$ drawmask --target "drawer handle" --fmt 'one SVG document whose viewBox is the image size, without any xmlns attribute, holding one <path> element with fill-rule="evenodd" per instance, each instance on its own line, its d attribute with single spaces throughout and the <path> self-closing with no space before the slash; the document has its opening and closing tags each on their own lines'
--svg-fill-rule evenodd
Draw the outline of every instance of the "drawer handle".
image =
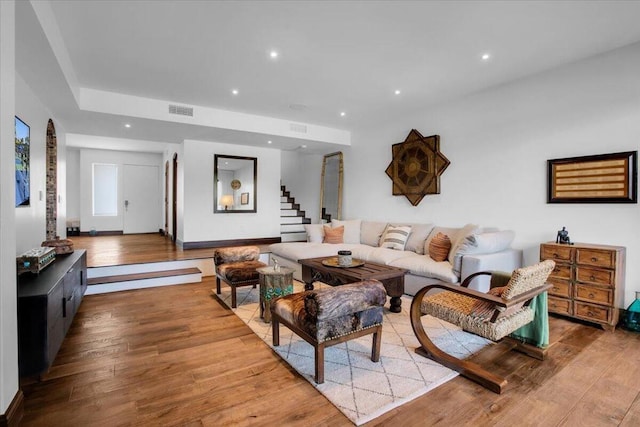
<svg viewBox="0 0 640 427">
<path fill-rule="evenodd" d="M 595 314 L 593 312 L 589 311 L 588 310 L 587 315 L 590 317 L 594 317 Z"/>
<path fill-rule="evenodd" d="M 596 297 L 595 296 L 593 293 L 591 293 L 587 296 L 592 299 Z"/>
<path fill-rule="evenodd" d="M 594 281 L 595 279 L 595 278 L 592 274 L 590 277 L 590 280 Z"/>
<path fill-rule="evenodd" d="M 558 290 L 559 292 L 559 288 L 557 287 L 553 287 L 552 290 L 557 292 Z"/>
<path fill-rule="evenodd" d="M 553 257 L 557 258 L 560 256 L 556 253 L 553 253 Z"/>
<path fill-rule="evenodd" d="M 596 257 L 592 257 L 591 260 L 592 262 L 596 262 L 597 260 L 597 258 Z"/>
</svg>

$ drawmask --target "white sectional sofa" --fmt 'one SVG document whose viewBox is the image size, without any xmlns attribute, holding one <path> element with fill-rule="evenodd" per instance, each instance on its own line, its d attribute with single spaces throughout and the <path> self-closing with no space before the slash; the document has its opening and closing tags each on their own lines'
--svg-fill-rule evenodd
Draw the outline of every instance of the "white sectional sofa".
<svg viewBox="0 0 640 427">
<path fill-rule="evenodd" d="M 337 227 L 344 226 L 343 243 L 323 243 L 323 224 L 305 225 L 308 242 L 296 242 L 278 243 L 270 245 L 270 264 L 276 260 L 280 265 L 294 268 L 294 278 L 301 280 L 301 267 L 297 260 L 302 259 L 329 256 L 336 256 L 339 250 L 351 250 L 353 258 L 406 269 L 408 273 L 405 277 L 405 294 L 413 295 L 425 285 L 438 282 L 459 283 L 468 276 L 479 271 L 497 270 L 510 272 L 515 269 L 522 266 L 522 251 L 510 247 L 514 237 L 514 232 L 482 228 L 476 225 L 468 224 L 459 228 L 440 227 L 428 224 L 389 223 L 357 220 L 343 221 L 335 221 L 326 226 Z M 387 248 L 389 242 L 383 242 L 383 235 L 387 226 L 410 226 L 411 230 L 403 250 Z M 429 246 L 432 240 L 439 232 L 447 236 L 452 244 L 446 260 L 438 262 L 429 256 Z M 472 281 L 471 288 L 484 292 L 489 289 L 489 279 L 487 275 Z"/>
</svg>

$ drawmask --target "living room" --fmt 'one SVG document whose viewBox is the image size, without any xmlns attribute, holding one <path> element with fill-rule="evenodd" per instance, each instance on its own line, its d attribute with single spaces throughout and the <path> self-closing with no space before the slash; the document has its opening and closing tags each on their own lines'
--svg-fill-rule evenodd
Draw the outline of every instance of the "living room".
<svg viewBox="0 0 640 427">
<path fill-rule="evenodd" d="M 3 143 L 0 215 L 2 301 L 1 381 L 0 412 L 4 413 L 18 391 L 15 298 L 15 257 L 45 240 L 45 207 L 37 192 L 44 190 L 46 122 L 52 117 L 57 130 L 59 175 L 58 235 L 66 236 L 68 189 L 65 167 L 67 141 L 84 140 L 86 150 L 99 149 L 98 140 L 136 147 L 141 152 L 152 150 L 161 158 L 160 167 L 178 153 L 181 194 L 177 230 L 172 230 L 180 244 L 279 237 L 280 181 L 307 207 L 313 222 L 317 222 L 321 155 L 336 151 L 344 152 L 344 218 L 383 221 L 429 222 L 456 227 L 472 222 L 516 231 L 513 246 L 523 249 L 525 266 L 538 262 L 540 243 L 555 240 L 557 231 L 566 225 L 572 241 L 623 246 L 627 249 L 625 308 L 634 300 L 640 271 L 632 261 L 640 248 L 637 204 L 547 204 L 547 160 L 638 150 L 640 95 L 640 32 L 636 27 L 639 2 L 576 2 L 536 8 L 534 1 L 506 11 L 494 2 L 481 2 L 469 15 L 486 9 L 506 17 L 511 13 L 529 24 L 517 31 L 519 43 L 531 42 L 521 53 L 515 41 L 500 50 L 485 44 L 509 37 L 502 33 L 474 38 L 466 32 L 465 50 L 434 53 L 434 61 L 458 66 L 441 72 L 457 77 L 459 86 L 447 86 L 421 68 L 423 85 L 435 91 L 441 83 L 449 92 L 419 92 L 421 84 L 406 86 L 393 75 L 366 90 L 380 92 L 369 120 L 355 120 L 361 113 L 335 104 L 336 119 L 307 118 L 303 104 L 315 102 L 306 98 L 305 85 L 320 84 L 305 77 L 295 97 L 286 97 L 287 119 L 308 124 L 311 134 L 316 124 L 327 131 L 305 140 L 257 126 L 244 132 L 271 135 L 275 149 L 264 143 L 237 144 L 237 130 L 227 130 L 228 139 L 206 131 L 206 124 L 186 125 L 184 121 L 160 121 L 149 115 L 131 114 L 132 130 L 106 130 L 115 120 L 89 134 L 75 120 L 82 117 L 95 124 L 114 111 L 68 111 L 66 106 L 79 84 L 61 95 L 52 88 L 67 84 L 68 66 L 78 65 L 59 57 L 59 44 L 67 41 L 47 18 L 56 14 L 56 4 L 6 1 L 0 3 L 1 56 L 0 103 L 2 140 L 11 141 L 15 115 L 31 126 L 33 200 L 31 208 L 16 208 L 8 189 L 15 185 L 13 144 Z M 404 197 L 392 196 L 390 179 L 384 172 L 392 158 L 391 145 L 402 142 L 412 128 L 426 135 L 440 135 L 440 149 L 452 163 L 441 176 L 441 194 L 427 196 L 418 206 L 412 206 Z M 258 213 L 226 215 L 213 213 L 213 154 L 258 157 Z M 386 62 L 400 61 L 400 76 L 424 55 L 410 46 L 395 53 L 390 45 Z M 573 39 L 555 40 L 553 34 L 570 21 L 574 25 Z M 261 109 L 233 108 L 246 89 L 240 88 L 238 98 L 229 94 L 228 109 L 261 115 Z M 412 5 L 401 4 L 408 11 L 395 13 L 417 25 L 426 14 L 411 14 Z M 400 20 L 379 33 L 375 45 L 405 25 Z M 174 94 L 176 99 L 213 109 L 221 105 L 195 102 L 187 94 Z M 121 93 L 129 101 L 142 99 L 135 90 Z M 136 107 L 119 98 L 114 102 L 124 110 Z M 288 53 L 284 48 L 277 66 L 284 67 Z M 446 58 L 455 54 L 468 57 L 449 63 Z M 140 128 L 155 128 L 154 134 L 140 135 Z M 248 13 L 255 4 L 246 2 L 241 13 Z M 221 87 L 234 80 L 219 76 Z M 487 49 L 492 55 L 486 62 L 480 57 Z M 496 26 L 484 13 L 487 27 Z M 104 74 L 120 72 L 105 66 Z M 116 119 L 124 124 L 126 113 Z M 73 2 L 61 2 L 68 10 Z M 351 83 L 359 78 L 349 73 Z M 326 74 L 339 73 L 332 67 Z M 288 103 L 303 105 L 291 109 Z M 494 71 L 502 66 L 504 75 Z M 82 224 L 87 232 L 92 224 Z"/>
</svg>

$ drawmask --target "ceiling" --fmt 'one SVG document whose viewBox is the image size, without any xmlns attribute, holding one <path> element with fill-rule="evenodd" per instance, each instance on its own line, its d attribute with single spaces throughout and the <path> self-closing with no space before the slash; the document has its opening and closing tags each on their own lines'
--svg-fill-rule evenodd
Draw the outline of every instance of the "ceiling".
<svg viewBox="0 0 640 427">
<path fill-rule="evenodd" d="M 349 131 L 393 120 L 422 109 L 640 41 L 640 1 L 407 1 L 108 1 L 57 0 L 49 2 L 50 12 L 44 31 L 39 24 L 44 18 L 25 2 L 16 2 L 16 69 L 70 133 L 175 143 L 191 139 L 259 145 L 272 138 L 274 148 L 299 149 L 305 141 L 251 132 L 127 116 L 116 112 L 105 114 L 80 109 L 72 92 L 80 87 L 292 121 Z M 308 141 L 309 149 L 317 152 L 335 150 L 331 144 Z M 63 48 L 51 49 L 51 33 L 58 29 Z M 72 74 L 64 67 L 60 52 L 67 52 Z M 270 57 L 271 50 L 279 52 L 276 60 Z M 486 61 L 481 58 L 486 52 L 491 57 Z"/>
</svg>

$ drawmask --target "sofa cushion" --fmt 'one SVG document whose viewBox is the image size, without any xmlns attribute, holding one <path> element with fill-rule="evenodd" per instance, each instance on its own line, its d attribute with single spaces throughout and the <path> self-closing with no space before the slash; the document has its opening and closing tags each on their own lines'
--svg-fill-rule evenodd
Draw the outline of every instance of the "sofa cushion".
<svg viewBox="0 0 640 427">
<path fill-rule="evenodd" d="M 425 224 L 411 223 L 409 224 L 405 224 L 411 227 L 411 233 L 405 247 L 405 250 L 411 251 L 415 252 L 420 255 L 425 254 L 424 248 L 424 244 L 434 226 L 433 224 Z"/>
<path fill-rule="evenodd" d="M 353 245 L 355 246 L 352 250 L 352 254 L 354 258 L 363 260 L 364 261 L 387 265 L 399 259 L 414 257 L 419 257 L 419 255 L 409 251 L 401 251 L 385 248 L 375 247 L 371 247 L 364 245 Z"/>
<path fill-rule="evenodd" d="M 453 271 L 459 276 L 461 272 L 462 256 L 472 254 L 488 254 L 502 251 L 509 248 L 516 234 L 510 230 L 503 230 L 494 232 L 473 234 L 465 237 L 463 241 L 458 247 L 454 255 L 453 262 Z"/>
<path fill-rule="evenodd" d="M 357 258 L 356 252 L 360 248 L 367 247 L 365 248 L 374 249 L 367 246 L 361 245 L 339 244 L 318 243 L 298 242 L 286 242 L 282 243 L 276 243 L 269 246 L 270 251 L 274 254 L 290 260 L 297 261 L 301 259 L 332 256 L 337 256 L 338 250 L 352 250 L 354 258 Z"/>
<path fill-rule="evenodd" d="M 333 228 L 344 227 L 344 234 L 343 239 L 344 243 L 351 244 L 360 244 L 361 223 L 361 219 L 356 220 L 332 220 L 331 224 Z"/>
<path fill-rule="evenodd" d="M 314 243 L 322 243 L 324 238 L 323 224 L 304 224 L 304 228 L 307 235 L 307 242 Z"/>
<path fill-rule="evenodd" d="M 480 233 L 481 229 L 478 225 L 474 224 L 467 224 L 461 228 L 451 240 L 452 245 L 448 255 L 447 259 L 453 262 L 455 253 L 464 241 L 466 237 L 476 233 Z"/>
<path fill-rule="evenodd" d="M 456 283 L 460 280 L 453 272 L 451 264 L 447 261 L 437 262 L 426 255 L 416 255 L 416 256 L 400 258 L 393 261 L 388 264 L 392 266 L 407 269 L 412 274 L 431 278 L 435 278 L 448 283 Z"/>
<path fill-rule="evenodd" d="M 403 251 L 408 239 L 411 232 L 411 227 L 407 226 L 396 226 L 388 225 L 381 239 L 380 247 Z"/>
<path fill-rule="evenodd" d="M 344 243 L 343 237 L 344 233 L 344 226 L 336 227 L 330 227 L 325 225 L 323 228 L 324 232 L 324 236 L 323 243 L 327 243 L 334 244 Z"/>
<path fill-rule="evenodd" d="M 379 246 L 380 240 L 388 223 L 382 222 L 366 221 L 362 221 L 361 224 L 360 243 L 371 246 L 375 247 Z"/>
<path fill-rule="evenodd" d="M 451 247 L 451 242 L 448 236 L 442 233 L 438 233 L 429 243 L 428 254 L 434 261 L 438 262 L 445 261 Z"/>
</svg>

